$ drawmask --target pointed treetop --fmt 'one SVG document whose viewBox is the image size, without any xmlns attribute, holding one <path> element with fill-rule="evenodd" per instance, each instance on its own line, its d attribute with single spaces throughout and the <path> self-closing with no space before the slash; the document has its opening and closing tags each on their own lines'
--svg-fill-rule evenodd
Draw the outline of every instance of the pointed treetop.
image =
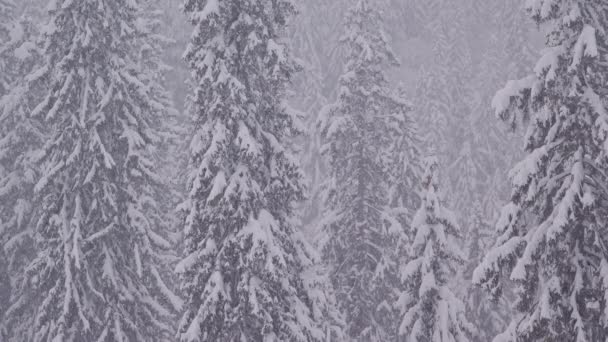
<svg viewBox="0 0 608 342">
<path fill-rule="evenodd" d="M 388 64 L 396 67 L 399 63 L 392 49 L 390 39 L 384 30 L 382 26 L 383 21 L 382 14 L 369 0 L 358 0 L 355 6 L 349 9 L 346 16 L 345 29 L 345 33 L 339 41 L 350 46 L 350 63 L 356 62 L 359 66 L 364 65 L 381 65 Z"/>
</svg>

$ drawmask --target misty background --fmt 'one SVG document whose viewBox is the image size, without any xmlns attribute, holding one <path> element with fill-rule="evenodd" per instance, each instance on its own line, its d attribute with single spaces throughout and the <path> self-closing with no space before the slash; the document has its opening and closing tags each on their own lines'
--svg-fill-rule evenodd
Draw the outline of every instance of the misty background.
<svg viewBox="0 0 608 342">
<path fill-rule="evenodd" d="M 410 116 L 416 123 L 421 142 L 421 155 L 439 157 L 442 193 L 446 206 L 455 212 L 464 236 L 460 241 L 468 259 L 450 285 L 472 310 L 482 309 L 479 303 L 488 301 L 486 295 L 470 285 L 472 272 L 494 240 L 493 227 L 500 209 L 508 199 L 510 191 L 508 171 L 523 154 L 521 127 L 509 127 L 495 116 L 491 103 L 495 94 L 508 80 L 522 78 L 530 73 L 538 57 L 543 44 L 543 37 L 526 14 L 521 1 L 489 0 L 377 0 L 373 3 L 381 10 L 384 27 L 389 35 L 400 65 L 388 73 L 391 84 L 410 101 L 411 111 Z M 286 42 L 302 68 L 288 89 L 289 104 L 301 113 L 305 124 L 305 135 L 293 144 L 306 176 L 307 198 L 297 209 L 306 236 L 312 244 L 323 239 L 321 229 L 323 218 L 323 183 L 328 175 L 328 169 L 320 150 L 319 114 L 323 107 L 336 101 L 339 77 L 344 71 L 345 50 L 339 39 L 343 32 L 344 16 L 354 1 L 342 0 L 308 0 L 295 2 L 299 14 L 289 23 Z M 174 114 L 176 143 L 169 148 L 174 158 L 162 164 L 162 173 L 172 180 L 173 197 L 164 204 L 174 208 L 185 197 L 184 172 L 187 157 L 183 153 L 188 145 L 189 119 L 190 72 L 182 57 L 193 30 L 180 8 L 181 1 L 150 1 L 145 2 L 161 22 L 156 31 L 163 39 L 162 59 L 166 64 L 162 83 L 170 93 L 176 110 Z M 470 314 L 488 320 L 476 323 L 481 331 L 477 341 L 486 341 L 504 329 L 510 319 L 508 293 L 501 302 L 491 304 L 490 311 Z M 22 23 L 22 32 L 13 32 L 13 39 L 19 40 L 35 31 L 33 23 L 44 22 L 46 2 L 39 0 L 24 0 L 19 2 L 17 11 Z M 177 226 L 180 219 L 176 213 L 173 223 Z M 175 240 L 180 241 L 179 233 L 172 233 Z"/>
<path fill-rule="evenodd" d="M 384 27 L 389 36 L 400 65 L 388 74 L 393 87 L 400 89 L 413 108 L 410 115 L 416 122 L 422 143 L 421 156 L 435 155 L 439 157 L 443 196 L 447 207 L 454 211 L 463 230 L 462 247 L 469 258 L 451 285 L 465 301 L 472 319 L 480 330 L 477 341 L 489 341 L 506 327 L 512 315 L 508 295 L 497 304 L 490 304 L 488 295 L 470 285 L 473 270 L 494 242 L 494 224 L 510 193 L 508 171 L 522 157 L 523 147 L 521 126 L 514 129 L 496 117 L 490 101 L 508 80 L 522 78 L 532 71 L 543 45 L 542 35 L 527 14 L 522 1 L 487 0 L 377 0 L 372 2 L 382 11 Z M 297 144 L 302 166 L 307 174 L 308 200 L 299 207 L 305 230 L 310 241 L 322 240 L 323 204 L 323 182 L 327 175 L 327 168 L 321 155 L 318 122 L 322 107 L 335 101 L 339 77 L 344 72 L 345 50 L 339 39 L 343 32 L 345 14 L 353 2 L 346 0 L 308 0 L 295 3 L 299 13 L 289 25 L 287 36 L 289 46 L 303 69 L 295 78 L 290 89 L 289 103 L 305 114 L 306 136 Z M 183 81 L 189 75 L 180 57 L 191 31 L 178 7 L 167 5 L 164 17 L 171 30 L 165 33 L 175 42 L 167 51 L 166 60 L 173 70 L 166 75 L 177 106 L 181 111 L 186 108 L 187 85 Z"/>
</svg>

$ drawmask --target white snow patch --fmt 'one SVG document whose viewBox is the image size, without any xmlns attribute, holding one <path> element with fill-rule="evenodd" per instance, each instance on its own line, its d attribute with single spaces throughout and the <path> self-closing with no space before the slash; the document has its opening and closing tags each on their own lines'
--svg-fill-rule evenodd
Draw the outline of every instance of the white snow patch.
<svg viewBox="0 0 608 342">
<path fill-rule="evenodd" d="M 533 74 L 527 77 L 519 80 L 512 80 L 507 83 L 504 88 L 498 91 L 493 98 L 491 104 L 494 109 L 497 116 L 500 116 L 510 108 L 511 102 L 514 98 L 519 97 L 523 91 L 532 87 L 536 80 L 536 78 Z"/>
</svg>

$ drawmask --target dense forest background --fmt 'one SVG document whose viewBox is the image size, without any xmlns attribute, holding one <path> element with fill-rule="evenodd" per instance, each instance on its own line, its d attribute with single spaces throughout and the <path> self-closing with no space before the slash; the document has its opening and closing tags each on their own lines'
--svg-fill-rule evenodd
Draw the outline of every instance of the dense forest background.
<svg viewBox="0 0 608 342">
<path fill-rule="evenodd" d="M 508 80 L 520 79 L 532 73 L 546 39 L 525 10 L 523 1 L 487 0 L 368 0 L 378 11 L 385 32 L 398 62 L 384 70 L 395 106 L 408 113 L 411 124 L 404 130 L 416 137 L 415 151 L 395 152 L 393 170 L 417 169 L 423 184 L 392 182 L 387 206 L 397 208 L 396 202 L 404 200 L 406 211 L 390 217 L 412 230 L 421 222 L 414 210 L 424 203 L 449 208 L 455 215 L 436 209 L 449 234 L 452 225 L 462 227 L 457 243 L 463 254 L 449 279 L 446 286 L 464 301 L 466 317 L 473 325 L 468 336 L 475 341 L 489 341 L 505 329 L 515 316 L 512 301 L 515 296 L 510 285 L 494 302 L 478 287 L 471 284 L 474 271 L 496 240 L 495 224 L 499 219 L 500 210 L 510 199 L 512 192 L 508 171 L 524 156 L 524 128 L 517 119 L 506 123 L 497 116 L 492 99 Z M 167 229 L 150 240 L 167 250 L 152 258 L 151 275 L 144 283 L 159 283 L 151 296 L 159 301 L 149 305 L 166 319 L 192 302 L 195 276 L 179 285 L 170 281 L 165 285 L 159 278 L 170 278 L 174 268 L 188 274 L 183 250 L 192 250 L 192 239 L 183 228 L 187 210 L 195 211 L 191 198 L 192 180 L 186 172 L 196 158 L 190 155 L 200 122 L 194 122 L 201 99 L 192 94 L 197 85 L 196 54 L 184 53 L 197 37 L 184 12 L 195 12 L 180 1 L 140 0 L 144 17 L 124 19 L 135 26 L 145 21 L 150 40 L 135 39 L 150 84 L 161 84 L 152 97 L 163 116 L 156 117 L 148 124 L 153 128 L 163 127 L 163 136 L 148 139 L 160 145 L 153 154 L 160 157 L 158 173 L 165 183 L 162 188 L 143 192 L 159 201 L 158 226 Z M 335 176 L 340 157 L 324 150 L 332 141 L 328 121 L 343 105 L 341 95 L 349 86 L 345 76 L 352 53 L 348 48 L 357 44 L 357 39 L 341 41 L 345 28 L 346 15 L 357 0 L 308 0 L 295 2 L 297 12 L 280 35 L 301 68 L 287 84 L 286 94 L 289 110 L 302 121 L 302 133 L 293 141 L 281 141 L 297 158 L 303 170 L 304 195 L 298 201 L 293 225 L 300 228 L 306 240 L 302 248 L 288 245 L 303 255 L 304 265 L 294 262 L 294 268 L 306 268 L 331 245 L 327 227 L 337 223 L 327 203 L 339 206 L 339 200 L 327 200 L 335 195 Z M 45 63 L 45 48 L 40 33 L 50 29 L 39 23 L 47 21 L 47 1 L 39 0 L 17 0 L 11 14 L 14 24 L 3 34 L 6 39 L 0 57 L 10 50 L 11 56 L 3 59 L 2 70 L 14 70 L 14 79 L 34 77 L 36 66 Z M 396 339 L 400 318 L 384 323 L 391 336 L 357 330 L 360 318 L 332 311 L 334 291 L 326 282 L 326 269 L 307 270 L 311 280 L 319 275 L 319 283 L 301 285 L 315 289 L 317 297 L 310 299 L 319 316 L 328 317 L 326 325 L 341 328 L 346 335 L 361 335 L 360 341 L 379 341 Z M 35 244 L 6 227 L 3 243 L 8 255 L 0 265 L 8 270 L 17 269 L 36 257 L 29 252 Z M 0 108 L 21 108 L 15 111 L 33 111 L 34 104 L 46 92 L 35 87 L 10 89 L 14 84 L 0 82 L 0 95 L 9 94 Z M 5 328 L 21 325 L 28 312 L 10 301 L 15 289 L 0 292 L 0 307 L 9 308 Z M 167 341 L 172 339 L 171 331 L 177 324 L 181 340 L 190 341 L 188 310 L 179 324 L 169 323 L 158 330 Z M 404 241 L 388 241 L 386 253 L 399 262 L 406 260 Z M 27 302 L 29 288 L 21 274 L 9 280 L 8 273 L 0 276 L 0 284 L 20 283 L 21 302 Z M 44 129 L 35 125 L 17 131 L 31 143 L 42 139 Z M 2 171 L 10 175 L 8 161 L 20 159 L 6 152 Z M 398 294 L 390 292 L 378 307 L 390 305 L 385 301 L 397 300 Z M 12 201 L 0 192 L 0 201 L 6 209 Z M 18 97 L 29 105 L 11 107 Z M 400 192 L 416 193 L 406 199 L 397 198 Z M 55 199 L 51 194 L 43 202 L 51 207 Z M 27 327 L 21 327 L 16 336 L 26 336 Z M 59 94 L 60 86 L 43 84 Z M 138 249 L 136 273 L 142 268 Z M 96 240 L 102 234 L 95 232 L 86 239 Z M 216 247 L 201 243 L 207 253 Z M 40 261 L 27 270 L 36 270 L 45 261 Z M 31 171 L 25 167 L 14 172 L 26 174 Z M 79 279 L 87 289 L 90 279 Z M 336 292 L 337 302 L 347 301 Z M 342 334 L 327 333 L 328 339 Z M 332 279 L 335 287 L 343 279 Z M 403 142 L 398 137 L 392 137 L 396 144 Z M 10 127 L 22 127 L 11 120 Z M 108 253 L 105 246 L 100 253 Z"/>
<path fill-rule="evenodd" d="M 483 215 L 490 220 L 508 194 L 508 180 L 506 173 L 522 151 L 519 135 L 495 117 L 491 104 L 492 98 L 507 80 L 520 78 L 532 69 L 542 46 L 542 36 L 526 14 L 522 3 L 508 3 L 498 0 L 481 1 L 465 0 L 456 2 L 447 0 L 418 1 L 414 0 L 396 1 L 378 0 L 383 12 L 385 27 L 401 65 L 389 75 L 393 84 L 402 88 L 415 109 L 414 114 L 424 141 L 434 141 L 434 146 L 424 146 L 428 153 L 431 149 L 440 156 L 446 178 L 446 195 L 451 207 L 462 213 L 462 219 L 470 218 L 471 202 L 483 203 Z M 351 2 L 342 0 L 328 2 L 313 0 L 297 5 L 299 13 L 289 27 L 289 40 L 291 48 L 303 67 L 303 72 L 298 75 L 291 90 L 290 103 L 305 113 L 310 136 L 305 139 L 302 162 L 310 178 L 310 187 L 315 191 L 320 185 L 324 170 L 315 139 L 315 126 L 321 108 L 335 99 L 338 79 L 344 68 L 344 52 L 339 39 L 343 31 L 344 15 Z M 165 4 L 163 14 L 165 34 L 174 41 L 166 51 L 166 60 L 172 70 L 165 75 L 177 107 L 181 110 L 185 108 L 188 72 L 181 58 L 182 52 L 179 47 L 186 45 L 190 34 L 190 28 L 178 6 Z M 319 214 L 312 199 L 305 210 L 305 217 L 308 222 L 315 220 Z"/>
</svg>

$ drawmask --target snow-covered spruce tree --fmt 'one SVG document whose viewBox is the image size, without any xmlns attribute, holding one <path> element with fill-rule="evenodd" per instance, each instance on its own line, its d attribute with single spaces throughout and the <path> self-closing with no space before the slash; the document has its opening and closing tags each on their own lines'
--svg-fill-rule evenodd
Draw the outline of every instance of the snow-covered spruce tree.
<svg viewBox="0 0 608 342">
<path fill-rule="evenodd" d="M 28 256 L 32 255 L 32 247 L 24 245 L 30 242 L 32 227 L 30 223 L 32 205 L 34 198 L 33 188 L 38 174 L 38 167 L 35 163 L 40 152 L 45 131 L 37 120 L 28 115 L 40 94 L 40 87 L 31 85 L 28 81 L 13 81 L 11 88 L 0 100 L 0 258 L 0 268 L 5 267 L 0 277 L 12 275 L 17 276 L 16 271 L 22 267 Z M 22 61 L 11 61 L 12 66 L 21 69 L 30 69 L 34 64 L 38 56 L 34 54 Z M 2 291 L 2 296 L 9 293 Z"/>
<path fill-rule="evenodd" d="M 382 27 L 382 17 L 369 0 L 360 0 L 348 11 L 343 39 L 347 56 L 345 71 L 340 79 L 338 100 L 322 110 L 320 121 L 323 143 L 322 150 L 327 158 L 329 178 L 326 184 L 325 209 L 322 229 L 326 232 L 327 239 L 321 243 L 324 261 L 330 266 L 331 277 L 340 310 L 344 313 L 347 324 L 347 335 L 354 341 L 387 341 L 395 338 L 397 313 L 392 306 L 398 292 L 399 282 L 397 275 L 397 244 L 405 232 L 390 206 L 389 189 L 396 173 L 404 169 L 390 170 L 396 157 L 395 147 L 413 150 L 414 146 L 405 146 L 412 138 L 404 128 L 410 122 L 406 116 L 410 106 L 389 87 L 384 68 L 398 65 Z M 407 194 L 396 194 L 406 189 L 396 189 L 394 198 L 397 205 Z M 396 158 L 405 163 L 404 158 Z"/>
<path fill-rule="evenodd" d="M 50 6 L 51 26 L 45 33 L 44 66 L 27 76 L 28 82 L 47 82 L 41 100 L 29 115 L 49 123 L 51 133 L 45 144 L 41 158 L 41 175 L 34 189 L 40 201 L 34 209 L 36 229 L 34 238 L 37 255 L 26 268 L 6 317 L 11 339 L 29 341 L 168 341 L 172 336 L 169 294 L 158 269 L 160 250 L 171 248 L 161 232 L 162 224 L 156 201 L 160 178 L 155 174 L 155 145 L 159 140 L 155 125 L 167 111 L 165 104 L 156 100 L 158 86 L 153 75 L 139 65 L 137 47 L 143 45 L 148 36 L 136 22 L 139 4 L 134 1 L 59 1 Z"/>
<path fill-rule="evenodd" d="M 303 279 L 311 300 L 313 317 L 320 323 L 324 336 L 324 341 L 345 342 L 349 340 L 345 334 L 344 329 L 346 324 L 343 315 L 340 311 L 337 304 L 334 290 L 329 275 L 330 267 L 322 262 L 322 257 L 316 249 L 303 238 L 301 238 L 304 247 L 306 248 L 307 254 L 303 256 L 303 264 L 305 268 L 302 275 Z"/>
<path fill-rule="evenodd" d="M 520 118 L 528 122 L 525 140 L 526 157 L 509 173 L 513 188 L 510 202 L 503 209 L 496 226 L 498 237 L 496 243 L 475 271 L 473 279 L 497 298 L 501 294 L 503 278 L 507 277 L 517 285 L 515 308 L 520 312 L 505 332 L 494 341 L 601 341 L 608 335 L 608 310 L 606 294 L 608 287 L 608 258 L 606 222 L 608 192 L 606 188 L 608 165 L 606 145 L 608 129 L 606 74 L 608 70 L 604 61 L 607 56 L 608 4 L 602 1 L 563 0 L 555 1 L 536 0 L 527 2 L 527 9 L 532 18 L 546 33 L 546 48 L 535 68 L 535 73 L 521 80 L 508 82 L 506 87 L 497 94 L 493 102 L 497 114 L 513 126 Z"/>
<path fill-rule="evenodd" d="M 448 121 L 450 109 L 448 101 L 449 100 L 448 87 L 445 69 L 439 64 L 432 66 L 421 66 L 415 92 L 414 107 L 417 113 L 417 122 L 419 122 L 422 143 L 425 150 L 444 150 L 448 144 L 445 132 L 448 126 Z M 435 58 L 439 58 L 438 46 L 442 40 L 441 36 L 434 39 L 435 45 L 433 48 Z"/>
<path fill-rule="evenodd" d="M 397 221 L 390 223 L 399 229 L 400 224 L 402 233 L 396 236 L 396 245 L 390 246 L 394 249 L 393 260 L 399 264 L 409 262 L 409 257 L 407 250 L 415 234 L 411 226 L 411 221 L 420 204 L 420 196 L 419 187 L 422 171 L 419 147 L 421 143 L 418 137 L 418 130 L 416 122 L 411 119 L 408 113 L 402 112 L 402 119 L 396 122 L 395 131 L 392 139 L 388 161 L 389 174 L 388 183 L 388 198 L 390 210 L 390 218 Z M 405 100 L 406 94 L 402 83 L 396 89 L 395 97 L 405 108 L 412 106 Z"/>
<path fill-rule="evenodd" d="M 477 328 L 477 332 L 471 341 L 485 342 L 492 341 L 493 337 L 503 330 L 506 326 L 510 317 L 509 306 L 505 297 L 501 298 L 499 302 L 487 301 L 486 294 L 478 287 L 467 285 L 466 301 L 465 299 L 467 317 L 470 322 L 475 322 Z M 465 239 L 467 242 L 467 259 L 463 277 L 467 280 L 471 280 L 474 269 L 482 259 L 486 252 L 491 246 L 493 234 L 492 227 L 486 215 L 483 204 L 480 200 L 475 200 L 467 214 L 469 228 L 466 233 Z M 489 198 L 485 198 L 485 202 L 492 200 Z"/>
<path fill-rule="evenodd" d="M 40 94 L 41 82 L 33 86 L 27 81 L 22 79 L 40 62 L 39 48 L 32 41 L 38 36 L 34 18 L 15 18 L 16 10 L 13 6 L 12 15 L 5 16 L 7 27 L 6 40 L 0 43 L 0 74 L 2 78 L 0 89 L 0 322 L 3 313 L 9 306 L 8 298 L 12 287 L 17 284 L 21 275 L 19 271 L 32 255 L 30 213 L 32 207 L 34 182 L 37 175 L 35 160 L 37 152 L 42 145 L 44 131 L 39 123 L 28 115 Z M 0 323 L 0 329 L 5 330 L 4 325 Z M 27 16 L 34 14 L 28 11 Z"/>
<path fill-rule="evenodd" d="M 464 258 L 457 244 L 456 240 L 461 234 L 453 213 L 443 207 L 439 194 L 438 171 L 437 157 L 428 157 L 425 161 L 425 172 L 422 182 L 423 193 L 422 204 L 411 223 L 417 232 L 410 248 L 411 260 L 401 268 L 401 275 L 406 287 L 396 304 L 403 314 L 398 334 L 402 340 L 410 342 L 424 341 L 445 342 L 452 341 L 463 342 L 468 340 L 474 329 L 465 317 L 465 307 L 463 302 L 455 296 L 448 285 L 458 265 L 464 263 Z"/>
<path fill-rule="evenodd" d="M 186 296 L 186 303 L 178 333 L 179 341 L 269 341 L 292 341 L 296 342 L 321 341 L 326 337 L 313 313 L 313 301 L 302 278 L 309 258 L 299 236 L 294 218 L 294 205 L 303 198 L 302 174 L 288 148 L 291 138 L 300 132 L 298 118 L 285 105 L 285 88 L 297 68 L 281 37 L 288 21 L 295 11 L 290 0 L 186 0 L 184 9 L 194 27 L 194 34 L 184 56 L 191 69 L 194 87 L 191 110 L 195 120 L 195 129 L 191 145 L 189 196 L 182 207 L 186 213 L 184 234 L 186 246 L 185 256 L 176 269 L 182 278 L 181 286 Z"/>
<path fill-rule="evenodd" d="M 442 0 L 416 1 L 414 9 L 420 18 L 421 24 L 424 28 L 421 33 L 423 38 L 429 41 L 433 56 L 421 66 L 415 101 L 415 109 L 419 112 L 421 132 L 425 132 L 422 138 L 426 150 L 437 150 L 441 157 L 451 161 L 452 155 L 458 155 L 458 149 L 462 143 L 458 138 L 464 135 L 461 123 L 466 116 L 471 112 L 467 102 L 470 98 L 470 87 L 468 81 L 471 76 L 471 55 L 466 38 L 467 18 L 461 14 L 469 9 L 469 1 L 465 0 L 457 2 Z"/>
<path fill-rule="evenodd" d="M 302 215 L 308 235 L 313 242 L 324 238 L 318 222 L 322 217 L 323 180 L 326 179 L 327 169 L 320 151 L 320 133 L 317 125 L 320 111 L 335 95 L 336 84 L 341 72 L 343 60 L 343 49 L 339 41 L 344 9 L 348 0 L 327 1 L 323 0 L 311 0 L 296 4 L 298 14 L 290 28 L 290 44 L 294 55 L 298 60 L 303 69 L 292 81 L 289 103 L 298 109 L 306 113 L 306 134 L 300 138 L 302 149 L 300 154 L 302 167 L 306 178 L 308 200 L 303 205 Z"/>
<path fill-rule="evenodd" d="M 420 197 L 418 191 L 422 169 L 420 158 L 421 154 L 419 148 L 421 144 L 417 123 L 411 118 L 410 113 L 412 105 L 406 100 L 407 96 L 404 84 L 399 84 L 394 95 L 395 104 L 401 105 L 399 114 L 395 122 L 397 125 L 392 133 L 394 133 L 392 144 L 390 148 L 389 168 L 390 172 L 389 191 L 388 195 L 390 206 L 396 210 L 404 225 L 409 227 L 409 222 L 415 212 L 419 206 L 420 202 Z"/>
</svg>

